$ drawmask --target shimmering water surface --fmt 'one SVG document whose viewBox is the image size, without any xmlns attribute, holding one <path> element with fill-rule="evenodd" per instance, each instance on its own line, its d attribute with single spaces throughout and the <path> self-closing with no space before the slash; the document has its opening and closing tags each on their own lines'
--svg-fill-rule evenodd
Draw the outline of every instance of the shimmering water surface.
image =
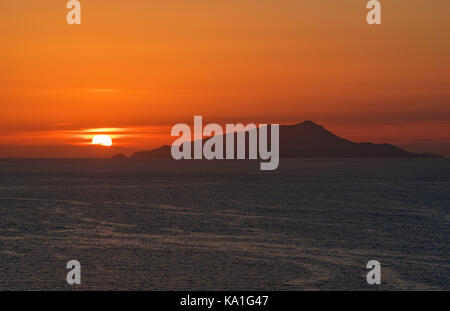
<svg viewBox="0 0 450 311">
<path fill-rule="evenodd" d="M 115 290 L 337 290 L 374 289 L 366 284 L 366 263 L 374 258 L 382 263 L 382 285 L 376 289 L 413 289 L 450 290 L 450 226 L 450 160 L 334 159 L 282 159 L 279 171 L 262 173 L 257 162 L 236 161 L 228 162 L 178 162 L 166 160 L 120 161 L 99 159 L 79 160 L 22 159 L 18 160 L 0 160 L 0 290 L 72 289 L 66 284 L 66 263 L 72 259 L 80 260 L 82 267 L 82 284 L 78 289 Z"/>
</svg>

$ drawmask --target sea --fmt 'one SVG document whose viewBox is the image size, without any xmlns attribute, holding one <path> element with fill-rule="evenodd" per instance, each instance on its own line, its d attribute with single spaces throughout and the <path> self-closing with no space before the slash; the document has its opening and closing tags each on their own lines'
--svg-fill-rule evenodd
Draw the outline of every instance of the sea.
<svg viewBox="0 0 450 311">
<path fill-rule="evenodd" d="M 0 290 L 65 290 L 212 291 L 279 290 L 283 291 L 324 290 L 450 290 L 450 159 L 281 159 L 279 170 L 261 172 L 257 161 L 195 161 L 88 159 L 0 159 Z M 67 284 L 67 262 L 77 260 L 81 266 L 81 284 L 75 286 Z M 367 284 L 367 262 L 377 260 L 381 266 L 381 285 Z"/>
</svg>

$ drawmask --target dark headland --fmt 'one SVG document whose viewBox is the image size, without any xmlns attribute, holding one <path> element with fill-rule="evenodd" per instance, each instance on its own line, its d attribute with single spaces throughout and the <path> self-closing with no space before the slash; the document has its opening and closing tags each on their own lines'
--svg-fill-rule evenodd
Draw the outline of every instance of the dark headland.
<svg viewBox="0 0 450 311">
<path fill-rule="evenodd" d="M 121 153 L 114 155 L 112 158 L 116 160 L 128 160 L 128 157 L 125 155 Z"/>
<path fill-rule="evenodd" d="M 280 157 L 285 158 L 389 158 L 442 158 L 440 154 L 426 153 L 414 153 L 406 151 L 392 144 L 357 143 L 337 136 L 323 127 L 311 121 L 307 121 L 294 125 L 290 125 L 280 126 Z M 143 158 L 171 158 L 171 146 L 164 145 L 157 149 L 137 152 L 132 155 L 130 159 Z M 248 135 L 246 135 L 246 144 L 248 148 Z"/>
</svg>

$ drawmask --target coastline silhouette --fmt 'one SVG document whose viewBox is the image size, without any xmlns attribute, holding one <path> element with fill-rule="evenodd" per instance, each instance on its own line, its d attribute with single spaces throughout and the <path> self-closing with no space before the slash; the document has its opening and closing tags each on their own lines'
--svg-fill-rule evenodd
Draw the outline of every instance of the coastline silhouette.
<svg viewBox="0 0 450 311">
<path fill-rule="evenodd" d="M 397 146 L 390 144 L 378 144 L 367 142 L 357 143 L 344 138 L 339 137 L 324 127 L 312 121 L 306 121 L 293 125 L 284 125 L 280 126 L 280 157 L 285 158 L 386 158 L 443 158 L 443 155 L 432 153 L 417 153 L 409 152 Z M 171 158 L 171 146 L 164 145 L 156 149 L 135 152 L 129 159 L 148 158 Z M 246 151 L 248 157 L 248 132 L 246 132 Z M 235 146 L 237 140 L 235 132 Z M 211 138 L 205 138 L 203 143 L 209 139 Z M 224 140 L 226 135 L 222 135 Z M 226 152 L 226 147 L 223 151 Z"/>
</svg>

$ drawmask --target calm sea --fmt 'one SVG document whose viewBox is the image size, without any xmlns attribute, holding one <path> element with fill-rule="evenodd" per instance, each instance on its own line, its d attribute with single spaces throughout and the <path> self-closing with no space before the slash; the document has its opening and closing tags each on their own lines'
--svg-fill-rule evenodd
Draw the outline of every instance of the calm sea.
<svg viewBox="0 0 450 311">
<path fill-rule="evenodd" d="M 83 290 L 328 290 L 385 289 L 414 290 L 419 289 L 450 290 L 450 160 L 337 159 L 281 159 L 279 171 L 261 173 L 258 162 L 235 161 L 227 162 L 179 162 L 164 160 L 120 161 L 100 159 L 70 159 L 0 160 L 0 290 L 71 290 L 66 281 L 66 263 L 73 258 L 81 262 Z M 382 265 L 382 285 L 377 287 L 366 285 L 367 261 L 375 259 Z"/>
</svg>

